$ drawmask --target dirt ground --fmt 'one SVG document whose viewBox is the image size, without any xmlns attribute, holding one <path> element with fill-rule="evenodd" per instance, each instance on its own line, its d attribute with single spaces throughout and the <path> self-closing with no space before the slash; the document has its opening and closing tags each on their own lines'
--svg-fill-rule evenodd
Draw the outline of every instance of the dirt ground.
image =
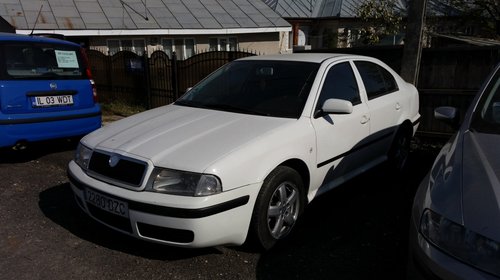
<svg viewBox="0 0 500 280">
<path fill-rule="evenodd" d="M 277 247 L 266 253 L 259 253 L 248 247 L 219 247 L 197 250 L 182 249 L 154 244 L 136 240 L 106 228 L 84 215 L 75 204 L 66 175 L 66 167 L 72 156 L 77 142 L 61 140 L 35 144 L 23 151 L 0 150 L 0 270 L 2 279 L 239 279 L 359 279 L 370 278 L 405 279 L 409 213 L 415 189 L 429 169 L 438 150 L 433 148 L 412 151 L 405 176 L 398 176 L 382 165 L 313 201 L 307 208 L 294 233 Z"/>
</svg>

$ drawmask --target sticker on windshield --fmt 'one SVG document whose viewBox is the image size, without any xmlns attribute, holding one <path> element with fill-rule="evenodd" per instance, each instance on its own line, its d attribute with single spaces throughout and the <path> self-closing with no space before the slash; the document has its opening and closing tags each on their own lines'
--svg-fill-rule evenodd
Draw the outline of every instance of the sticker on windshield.
<svg viewBox="0 0 500 280">
<path fill-rule="evenodd" d="M 55 50 L 56 60 L 57 58 L 57 63 L 59 68 L 79 68 L 76 52 L 75 51 L 71 51 Z"/>
</svg>

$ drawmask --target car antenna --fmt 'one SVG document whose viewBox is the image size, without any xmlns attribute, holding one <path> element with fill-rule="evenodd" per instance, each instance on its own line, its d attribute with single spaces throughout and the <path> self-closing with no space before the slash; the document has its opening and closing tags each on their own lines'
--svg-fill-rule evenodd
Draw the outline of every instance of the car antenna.
<svg viewBox="0 0 500 280">
<path fill-rule="evenodd" d="M 34 32 L 36 25 L 38 21 L 38 19 L 42 11 L 43 5 L 42 3 L 39 12 L 38 10 L 38 14 L 37 16 L 33 27 L 29 35 L 30 36 L 32 36 Z"/>
</svg>

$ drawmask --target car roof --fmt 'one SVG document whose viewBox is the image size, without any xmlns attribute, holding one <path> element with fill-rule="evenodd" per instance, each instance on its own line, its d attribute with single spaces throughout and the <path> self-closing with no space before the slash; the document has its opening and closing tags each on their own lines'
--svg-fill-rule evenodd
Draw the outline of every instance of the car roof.
<svg viewBox="0 0 500 280">
<path fill-rule="evenodd" d="M 71 42 L 63 40 L 52 38 L 45 37 L 41 36 L 37 36 L 37 34 L 31 35 L 33 36 L 27 35 L 18 34 L 10 33 L 4 33 L 0 32 L 0 41 L 14 41 L 31 42 L 48 43 L 67 44 L 76 46 L 80 46 L 78 44 Z"/>
<path fill-rule="evenodd" d="M 358 55 L 348 54 L 334 53 L 296 53 L 292 54 L 285 54 L 269 55 L 253 56 L 240 59 L 238 60 L 270 60 L 287 61 L 308 62 L 321 63 L 328 59 L 335 59 L 356 58 L 365 59 L 369 57 Z"/>
</svg>

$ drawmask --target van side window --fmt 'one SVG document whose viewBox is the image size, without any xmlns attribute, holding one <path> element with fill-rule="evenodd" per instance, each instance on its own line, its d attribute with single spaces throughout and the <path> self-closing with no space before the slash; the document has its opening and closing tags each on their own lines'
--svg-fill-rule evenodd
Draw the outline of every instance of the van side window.
<svg viewBox="0 0 500 280">
<path fill-rule="evenodd" d="M 361 103 L 358 86 L 350 64 L 348 62 L 344 62 L 333 66 L 328 72 L 322 88 L 316 108 L 319 109 L 322 107 L 324 102 L 328 99 L 334 98 L 339 99 L 350 101 L 354 106 Z"/>
<path fill-rule="evenodd" d="M 359 71 L 366 89 L 367 93 L 368 99 L 372 99 L 383 95 L 391 93 L 398 90 L 397 84 L 392 74 L 382 67 L 373 63 L 366 61 L 355 61 L 354 63 Z"/>
</svg>

